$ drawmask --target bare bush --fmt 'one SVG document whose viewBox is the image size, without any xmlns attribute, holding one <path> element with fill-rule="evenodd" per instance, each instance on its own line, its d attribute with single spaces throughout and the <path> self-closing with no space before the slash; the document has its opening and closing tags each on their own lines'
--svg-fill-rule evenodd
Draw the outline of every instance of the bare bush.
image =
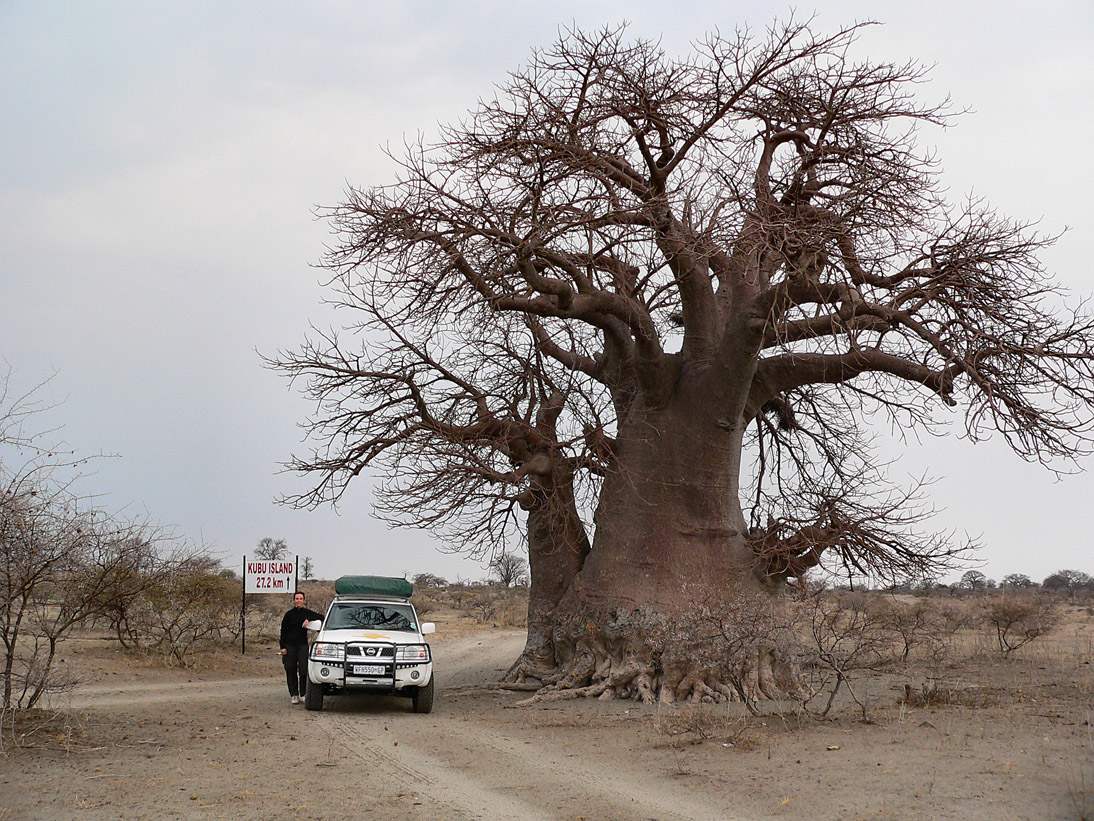
<svg viewBox="0 0 1094 821">
<path fill-rule="evenodd" d="M 1010 593 L 985 599 L 978 603 L 978 611 L 982 620 L 994 634 L 996 647 L 1003 657 L 1007 658 L 1016 650 L 1052 631 L 1058 624 L 1060 617 L 1058 600 L 1051 596 Z"/>
<path fill-rule="evenodd" d="M 917 690 L 908 684 L 904 684 L 904 693 L 900 700 L 901 704 L 913 707 L 935 707 L 945 705 L 957 705 L 969 707 L 985 707 L 996 703 L 995 695 L 977 687 L 962 687 L 933 680 L 925 683 Z"/>
<path fill-rule="evenodd" d="M 162 581 L 171 571 L 170 563 L 165 560 L 161 550 L 164 534 L 144 532 L 137 533 L 126 539 L 116 541 L 114 549 L 119 552 L 111 583 L 98 591 L 94 599 L 93 608 L 95 620 L 105 619 L 123 648 L 130 650 L 139 648 L 139 625 L 133 621 L 149 591 Z"/>
<path fill-rule="evenodd" d="M 812 670 L 817 679 L 812 690 L 818 695 L 827 691 L 829 696 L 819 715 L 828 715 L 839 691 L 845 686 L 853 701 L 859 706 L 864 720 L 868 718 L 866 703 L 860 699 L 853 686 L 853 680 L 859 671 L 880 670 L 892 658 L 891 643 L 876 608 L 870 606 L 869 599 L 865 594 L 822 591 L 806 597 L 806 638 L 805 650 Z"/>
<path fill-rule="evenodd" d="M 456 582 L 449 585 L 446 591 L 448 600 L 452 607 L 458 610 L 463 609 L 465 604 L 473 589 L 471 585 L 461 579 Z"/>
<path fill-rule="evenodd" d="M 896 636 L 900 645 L 899 653 L 901 660 L 907 661 L 914 647 L 925 646 L 935 657 L 940 654 L 942 647 L 942 628 L 936 607 L 928 601 L 921 599 L 910 602 L 905 602 L 885 596 L 877 602 L 877 613 L 883 628 Z"/>
<path fill-rule="evenodd" d="M 506 598 L 497 615 L 498 624 L 505 627 L 524 628 L 528 626 L 528 614 L 529 610 L 527 588 L 518 588 L 510 593 Z"/>
<path fill-rule="evenodd" d="M 960 631 L 973 627 L 977 619 L 972 606 L 969 602 L 962 600 L 936 600 L 934 602 L 934 611 L 940 633 L 940 638 L 952 648 Z"/>
<path fill-rule="evenodd" d="M 149 589 L 134 619 L 138 625 L 139 649 L 160 655 L 167 663 L 190 667 L 195 652 L 200 648 L 235 638 L 238 634 L 241 581 L 215 573 L 216 566 L 203 556 L 176 559 L 174 572 L 167 574 Z"/>
<path fill-rule="evenodd" d="M 429 613 L 435 612 L 439 607 L 448 606 L 453 606 L 447 591 L 447 581 L 444 586 L 425 584 L 420 585 L 415 581 L 412 601 L 419 615 L 424 616 Z"/>
<path fill-rule="evenodd" d="M 472 603 L 472 608 L 480 622 L 487 623 L 493 618 L 497 611 L 499 603 L 499 597 L 495 594 L 487 593 L 476 596 Z"/>
<path fill-rule="evenodd" d="M 103 614 L 112 619 L 111 602 L 123 608 L 139 592 L 145 564 L 162 532 L 144 522 L 130 522 L 108 514 L 77 490 L 82 462 L 57 443 L 45 443 L 50 431 L 37 433 L 29 429 L 30 420 L 48 408 L 35 398 L 38 388 L 13 399 L 9 391 L 10 375 L 0 376 L 0 642 L 3 646 L 2 694 L 0 705 L 5 713 L 32 708 L 49 692 L 69 685 L 66 677 L 54 675 L 58 644 L 74 627 Z"/>
<path fill-rule="evenodd" d="M 470 610 L 481 623 L 491 623 L 496 626 L 519 627 L 526 625 L 528 598 L 527 589 L 522 587 L 510 588 L 488 585 L 473 588 L 461 599 L 463 609 Z"/>
</svg>

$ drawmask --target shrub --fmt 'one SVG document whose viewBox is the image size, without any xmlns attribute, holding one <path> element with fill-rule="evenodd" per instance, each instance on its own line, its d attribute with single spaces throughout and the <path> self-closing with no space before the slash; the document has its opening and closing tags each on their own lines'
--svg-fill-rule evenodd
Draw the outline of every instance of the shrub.
<svg viewBox="0 0 1094 821">
<path fill-rule="evenodd" d="M 935 611 L 938 627 L 942 636 L 952 637 L 961 630 L 973 626 L 976 619 L 972 609 L 969 603 L 961 600 L 944 600 L 936 604 Z"/>
<path fill-rule="evenodd" d="M 942 644 L 942 629 L 936 606 L 924 599 L 908 603 L 886 597 L 877 604 L 877 614 L 883 628 L 896 637 L 900 646 L 900 658 L 906 661 L 914 647 L 925 645 L 937 652 Z"/>
<path fill-rule="evenodd" d="M 688 704 L 681 707 L 663 706 L 654 717 L 654 727 L 658 735 L 667 740 L 669 746 L 677 748 L 686 743 L 695 744 L 708 740 L 724 740 L 730 743 L 739 743 L 748 728 L 748 720 L 744 716 L 731 714 L 722 709 L 711 709 L 709 705 L 697 704 Z"/>
<path fill-rule="evenodd" d="M 820 591 L 807 597 L 806 651 L 811 658 L 812 667 L 821 678 L 814 692 L 819 693 L 831 687 L 827 701 L 820 714 L 827 715 L 840 688 L 846 686 L 850 696 L 859 707 L 865 720 L 867 716 L 867 706 L 854 691 L 852 679 L 858 671 L 879 669 L 891 660 L 891 642 L 885 630 L 877 608 L 871 605 L 867 596 L 859 593 L 845 593 Z"/>
<path fill-rule="evenodd" d="M 1020 594 L 1012 594 L 996 596 L 984 600 L 979 604 L 980 618 L 993 630 L 999 652 L 1005 659 L 1016 650 L 1053 630 L 1059 621 L 1059 604 L 1052 596 Z"/>
<path fill-rule="evenodd" d="M 147 652 L 161 654 L 166 662 L 183 666 L 190 666 L 194 652 L 201 647 L 237 637 L 239 627 L 239 607 L 242 583 L 237 579 L 225 577 L 213 572 L 206 562 L 189 559 L 178 563 L 175 571 L 161 578 L 150 588 L 138 607 L 133 608 L 129 620 L 131 646 Z"/>
</svg>

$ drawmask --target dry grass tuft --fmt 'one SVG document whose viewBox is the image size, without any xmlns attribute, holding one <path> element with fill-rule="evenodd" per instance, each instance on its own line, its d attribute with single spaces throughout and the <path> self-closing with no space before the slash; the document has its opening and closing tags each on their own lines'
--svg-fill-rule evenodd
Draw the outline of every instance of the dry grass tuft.
<svg viewBox="0 0 1094 821">
<path fill-rule="evenodd" d="M 899 703 L 913 707 L 927 707 L 949 705 L 972 707 L 987 707 L 999 703 L 998 695 L 990 689 L 979 687 L 960 687 L 936 681 L 925 682 L 918 690 L 905 683 L 903 696 L 899 699 Z"/>
<path fill-rule="evenodd" d="M 670 747 L 679 747 L 689 744 L 697 744 L 706 741 L 719 741 L 739 747 L 748 747 L 748 741 L 746 735 L 750 725 L 746 716 L 732 715 L 723 708 L 719 709 L 700 704 L 689 704 L 678 707 L 668 707 L 661 710 L 653 717 L 654 730 Z"/>
<path fill-rule="evenodd" d="M 13 748 L 32 748 L 56 750 L 68 753 L 87 749 L 88 736 L 84 716 L 77 712 L 32 708 L 24 710 L 5 712 L 0 737 L 0 752 Z"/>
</svg>

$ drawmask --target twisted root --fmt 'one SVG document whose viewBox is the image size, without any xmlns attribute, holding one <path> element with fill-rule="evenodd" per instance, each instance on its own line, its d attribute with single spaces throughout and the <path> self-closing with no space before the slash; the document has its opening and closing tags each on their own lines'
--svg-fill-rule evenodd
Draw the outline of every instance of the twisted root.
<svg viewBox="0 0 1094 821">
<path fill-rule="evenodd" d="M 543 685 L 532 696 L 519 702 L 519 706 L 579 698 L 632 699 L 648 704 L 659 703 L 740 702 L 755 713 L 757 701 L 801 698 L 807 689 L 802 686 L 793 654 L 760 640 L 731 646 L 693 629 L 695 623 L 670 622 L 647 613 L 629 612 L 602 619 L 582 619 L 576 629 L 556 629 L 554 646 L 561 651 L 557 664 L 520 658 L 505 678 L 516 685 L 533 679 Z"/>
</svg>

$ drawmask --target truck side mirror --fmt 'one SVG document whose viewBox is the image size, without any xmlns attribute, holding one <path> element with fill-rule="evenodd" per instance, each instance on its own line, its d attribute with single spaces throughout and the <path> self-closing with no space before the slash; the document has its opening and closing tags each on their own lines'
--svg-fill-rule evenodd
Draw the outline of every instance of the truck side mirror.
<svg viewBox="0 0 1094 821">
<path fill-rule="evenodd" d="M 309 620 L 306 625 L 306 629 L 310 631 L 318 631 L 322 629 L 323 621 L 322 619 L 315 619 L 313 620 Z"/>
<path fill-rule="evenodd" d="M 421 631 L 423 635 L 435 633 L 436 629 L 435 623 L 426 622 L 421 625 Z"/>
</svg>

